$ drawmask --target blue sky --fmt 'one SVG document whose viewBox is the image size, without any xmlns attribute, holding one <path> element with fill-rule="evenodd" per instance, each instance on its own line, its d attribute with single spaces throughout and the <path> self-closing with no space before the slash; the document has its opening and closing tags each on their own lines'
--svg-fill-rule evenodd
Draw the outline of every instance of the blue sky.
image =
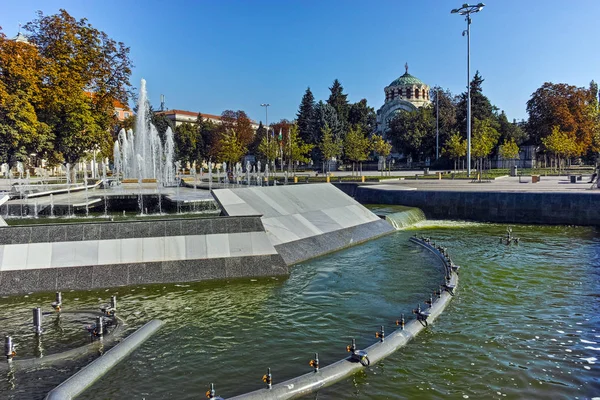
<svg viewBox="0 0 600 400">
<path fill-rule="evenodd" d="M 460 35 L 467 25 L 462 16 L 450 14 L 450 10 L 463 4 L 460 0 L 409 0 L 377 1 L 290 0 L 114 1 L 1 0 L 0 25 L 7 36 L 16 36 L 19 21 L 24 23 L 34 18 L 36 9 L 52 15 L 61 7 L 77 18 L 85 17 L 96 27 L 131 47 L 131 57 L 135 65 L 131 82 L 138 88 L 141 77 L 146 79 L 152 105 L 159 106 L 160 93 L 165 95 L 167 108 L 219 114 L 226 109 L 244 109 L 254 120 L 264 120 L 263 102 L 270 102 L 269 121 L 294 118 L 306 87 L 310 86 L 316 98 L 326 100 L 333 80 L 339 79 L 352 102 L 365 98 L 377 110 L 383 103 L 385 86 L 404 73 L 404 64 L 408 61 L 410 73 L 432 86 L 440 85 L 456 94 L 464 90 L 466 83 L 466 38 Z M 593 79 L 600 81 L 600 53 L 598 49 L 598 19 L 600 15 L 600 0 L 557 1 L 553 0 L 488 0 L 483 11 L 473 16 L 471 48 L 471 73 L 478 69 L 484 78 L 484 92 L 496 106 L 506 111 L 509 118 L 527 118 L 526 102 L 534 91 L 546 81 L 585 86 Z"/>
</svg>

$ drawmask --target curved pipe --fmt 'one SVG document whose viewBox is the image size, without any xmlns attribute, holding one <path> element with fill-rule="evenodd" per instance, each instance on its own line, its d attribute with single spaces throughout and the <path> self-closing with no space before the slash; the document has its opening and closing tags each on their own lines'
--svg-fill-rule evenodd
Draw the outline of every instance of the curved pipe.
<svg viewBox="0 0 600 400">
<path fill-rule="evenodd" d="M 79 395 L 110 370 L 143 343 L 163 325 L 163 321 L 159 320 L 153 320 L 147 323 L 103 355 L 86 366 L 48 393 L 45 400 L 69 400 Z"/>
<path fill-rule="evenodd" d="M 55 363 L 64 360 L 73 360 L 94 352 L 101 352 L 102 348 L 108 346 L 120 338 L 123 332 L 124 321 L 120 317 L 116 316 L 117 323 L 114 329 L 105 334 L 102 341 L 98 340 L 63 352 L 46 355 L 42 357 L 16 358 L 12 359 L 10 363 L 0 363 L 0 371 L 8 369 L 26 369 Z M 97 311 L 67 311 L 63 310 L 60 314 L 69 314 L 90 315 L 94 317 L 105 315 Z"/>
<path fill-rule="evenodd" d="M 271 389 L 262 389 L 230 398 L 230 400 L 277 400 L 298 398 L 333 384 L 353 374 L 364 367 L 359 363 L 351 361 L 349 357 L 324 367 L 320 368 L 317 372 L 313 372 L 273 385 Z M 401 348 L 426 327 L 415 319 L 405 325 L 405 329 L 398 329 L 385 338 L 385 342 L 378 342 L 365 349 L 372 364 L 377 362 Z M 427 321 L 432 322 L 439 316 L 449 303 L 452 297 L 448 292 L 444 291 L 439 298 L 435 299 L 432 305 L 427 310 L 430 314 Z M 442 261 L 447 272 L 448 267 L 442 254 L 434 247 L 422 240 L 415 238 L 410 238 L 411 242 L 418 244 L 437 255 Z M 450 285 L 458 286 L 458 275 L 450 269 Z"/>
</svg>

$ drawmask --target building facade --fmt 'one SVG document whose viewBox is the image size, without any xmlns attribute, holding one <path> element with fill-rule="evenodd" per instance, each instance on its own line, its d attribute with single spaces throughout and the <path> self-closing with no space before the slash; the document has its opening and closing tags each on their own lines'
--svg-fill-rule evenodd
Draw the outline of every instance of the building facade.
<svg viewBox="0 0 600 400">
<path fill-rule="evenodd" d="M 388 130 L 390 122 L 398 112 L 405 111 L 414 111 L 418 108 L 430 104 L 430 86 L 408 73 L 408 65 L 405 63 L 405 73 L 384 88 L 385 98 L 385 103 L 377 112 L 377 133 L 384 136 Z"/>
<path fill-rule="evenodd" d="M 195 123 L 198 117 L 199 113 L 195 112 L 173 109 L 175 110 L 159 111 L 158 110 L 157 114 L 161 114 L 173 122 L 173 125 L 176 127 L 184 123 L 188 123 L 192 124 Z M 204 119 L 219 125 L 223 122 L 222 121 L 221 116 L 201 113 L 201 114 Z M 251 121 L 251 125 L 254 132 L 259 128 L 259 124 L 252 120 Z"/>
</svg>

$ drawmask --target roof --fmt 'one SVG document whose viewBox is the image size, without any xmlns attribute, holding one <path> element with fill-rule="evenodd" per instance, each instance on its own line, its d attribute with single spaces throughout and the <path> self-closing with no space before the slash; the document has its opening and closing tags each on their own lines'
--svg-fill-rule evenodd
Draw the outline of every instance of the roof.
<svg viewBox="0 0 600 400">
<path fill-rule="evenodd" d="M 117 99 L 113 99 L 112 102 L 113 102 L 113 106 L 115 109 L 118 108 L 122 109 L 125 111 L 131 111 L 128 105 L 125 105 L 118 100 Z M 85 91 L 85 95 L 92 99 L 96 96 L 96 93 L 95 92 Z"/>
<path fill-rule="evenodd" d="M 392 82 L 389 86 L 404 86 L 421 85 L 425 85 L 422 81 L 406 72 L 406 73 Z"/>
<path fill-rule="evenodd" d="M 30 44 L 26 36 L 21 33 L 22 32 L 18 32 L 17 36 L 16 36 L 11 40 L 17 41 L 15 42 L 20 42 Z"/>
<path fill-rule="evenodd" d="M 173 110 L 161 111 L 156 112 L 157 114 L 170 115 L 177 115 L 175 114 L 185 115 L 193 117 L 196 117 L 200 114 L 197 112 L 187 111 L 183 110 L 171 109 Z M 211 119 L 221 120 L 221 116 L 209 114 L 201 113 L 204 118 Z"/>
<path fill-rule="evenodd" d="M 200 114 L 201 114 L 203 118 L 208 119 L 219 120 L 219 122 L 222 118 L 221 116 L 217 115 L 203 113 L 199 113 L 190 111 L 173 109 L 172 110 L 160 111 L 156 112 L 157 114 L 170 115 L 184 115 L 192 117 L 196 117 Z M 253 124 L 257 124 L 256 121 L 250 119 L 251 123 Z"/>
</svg>

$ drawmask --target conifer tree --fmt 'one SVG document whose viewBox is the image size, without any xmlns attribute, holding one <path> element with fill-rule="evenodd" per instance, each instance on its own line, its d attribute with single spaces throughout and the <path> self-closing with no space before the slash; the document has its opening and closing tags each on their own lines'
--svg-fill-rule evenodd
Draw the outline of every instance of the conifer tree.
<svg viewBox="0 0 600 400">
<path fill-rule="evenodd" d="M 299 131 L 299 136 L 303 141 L 307 143 L 311 143 L 315 135 L 311 132 L 314 124 L 315 110 L 315 102 L 314 97 L 309 87 L 308 87 L 302 99 L 297 115 L 297 123 Z"/>
<path fill-rule="evenodd" d="M 343 94 L 343 88 L 341 84 L 338 79 L 335 79 L 333 83 L 332 87 L 329 88 L 331 93 L 327 102 L 330 105 L 335 109 L 339 122 L 344 136 L 348 126 L 348 122 L 349 104 L 347 98 L 347 94 Z"/>
</svg>

